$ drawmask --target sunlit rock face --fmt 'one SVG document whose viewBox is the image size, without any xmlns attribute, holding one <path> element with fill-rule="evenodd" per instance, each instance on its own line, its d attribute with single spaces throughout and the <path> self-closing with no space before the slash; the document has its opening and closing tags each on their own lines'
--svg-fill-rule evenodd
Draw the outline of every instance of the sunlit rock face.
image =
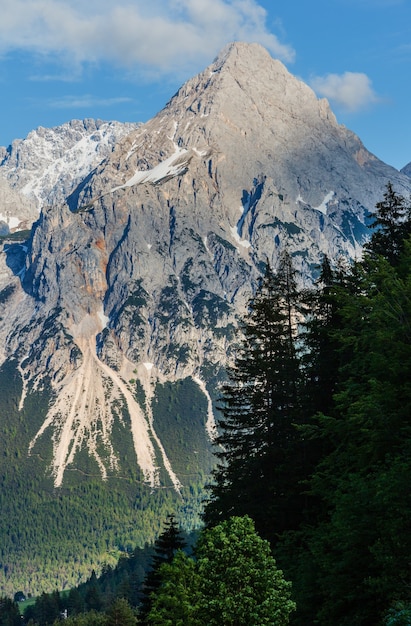
<svg viewBox="0 0 411 626">
<path fill-rule="evenodd" d="M 64 203 L 66 198 L 84 178 L 112 152 L 113 148 L 122 137 L 141 125 L 136 123 L 105 122 L 100 120 L 87 119 L 71 121 L 53 128 L 40 127 L 33 131 L 24 139 L 16 139 L 8 148 L 0 147 L 0 220 L 7 217 L 11 230 L 27 228 L 37 219 L 40 211 L 45 206 L 57 206 Z M 12 199 L 5 199 L 1 191 L 6 184 L 13 194 Z"/>
<path fill-rule="evenodd" d="M 339 125 L 325 100 L 318 100 L 312 90 L 256 44 L 235 43 L 225 48 L 213 64 L 185 84 L 158 115 L 144 125 L 131 128 L 93 168 L 76 172 L 81 181 L 76 187 L 70 179 L 47 203 L 43 191 L 54 174 L 49 165 L 42 184 L 26 183 L 19 186 L 10 173 L 9 180 L 25 194 L 29 188 L 43 208 L 27 243 L 7 244 L 0 261 L 0 279 L 6 292 L 7 314 L 0 319 L 1 361 L 16 357 L 24 383 L 21 404 L 32 389 L 48 381 L 54 394 L 42 426 L 33 434 L 28 453 L 34 454 L 41 438 L 48 437 L 54 446 L 51 470 L 56 486 L 62 486 L 67 468 L 75 466 L 77 452 L 85 447 L 97 462 L 103 478 L 117 469 L 121 458 L 112 441 L 113 426 L 126 407 L 136 458 L 145 481 L 154 488 L 161 484 L 160 467 L 177 492 L 182 486 L 153 421 L 156 383 L 192 378 L 207 402 L 206 433 L 212 439 L 215 428 L 212 406 L 213 384 L 233 355 L 238 324 L 267 259 L 275 266 L 280 251 L 290 251 L 302 282 L 310 282 L 324 253 L 332 259 L 358 256 L 367 234 L 367 215 L 381 198 L 389 179 L 400 192 L 410 193 L 411 179 L 375 158 L 352 132 Z"/>
</svg>

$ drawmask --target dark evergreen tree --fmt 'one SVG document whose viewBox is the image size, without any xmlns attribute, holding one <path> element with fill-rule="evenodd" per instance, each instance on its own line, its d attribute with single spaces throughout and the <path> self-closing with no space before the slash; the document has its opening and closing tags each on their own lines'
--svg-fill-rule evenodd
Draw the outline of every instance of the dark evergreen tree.
<svg viewBox="0 0 411 626">
<path fill-rule="evenodd" d="M 97 577 L 94 569 L 88 582 L 87 589 L 85 595 L 85 606 L 87 611 L 94 611 L 98 612 L 103 609 L 104 601 L 102 594 L 99 587 Z"/>
<path fill-rule="evenodd" d="M 18 606 L 16 602 L 6 597 L 0 597 L 0 626 L 21 626 L 22 621 L 20 613 Z"/>
<path fill-rule="evenodd" d="M 75 588 L 70 590 L 65 602 L 69 617 L 70 616 L 77 615 L 83 612 L 85 607 L 85 602 L 83 597 L 80 593 L 78 589 Z"/>
<path fill-rule="evenodd" d="M 35 604 L 28 607 L 27 608 L 24 614 L 26 622 L 32 619 L 34 623 L 40 626 L 49 626 L 53 624 L 55 620 L 59 619 L 61 612 L 63 609 L 62 603 L 59 592 L 57 591 L 50 593 L 43 592 L 36 600 Z"/>
<path fill-rule="evenodd" d="M 373 230 L 370 241 L 365 246 L 365 250 L 374 255 L 379 255 L 387 259 L 391 265 L 397 265 L 399 257 L 404 247 L 404 241 L 411 235 L 411 208 L 410 204 L 406 202 L 405 198 L 394 190 L 391 182 L 389 182 L 383 200 L 376 204 L 376 210 L 370 215 L 374 218 L 370 226 Z"/>
<path fill-rule="evenodd" d="M 319 419 L 323 436 L 332 446 L 318 464 L 311 481 L 311 490 L 322 502 L 324 514 L 315 525 L 305 530 L 305 572 L 312 571 L 319 594 L 311 606 L 312 613 L 297 624 L 316 623 L 325 626 L 331 623 L 340 626 L 374 626 L 382 621 L 382 617 L 398 601 L 408 602 L 410 580 L 409 567 L 411 506 L 409 496 L 411 476 L 411 317 L 411 244 L 404 243 L 402 253 L 390 263 L 385 256 L 368 256 L 363 263 L 354 264 L 348 288 L 339 294 L 342 325 L 338 332 L 342 363 L 339 372 L 339 383 L 330 412 Z"/>
<path fill-rule="evenodd" d="M 338 340 L 335 334 L 341 326 L 337 293 L 343 286 L 344 275 L 342 270 L 333 270 L 328 257 L 324 255 L 320 269 L 320 274 L 313 288 L 306 292 L 304 300 L 307 312 L 303 326 L 304 355 L 302 359 L 303 363 L 305 384 L 304 393 L 304 410 L 308 417 L 313 416 L 320 412 L 327 414 L 333 405 L 333 397 L 336 390 L 340 361 Z"/>
<path fill-rule="evenodd" d="M 202 596 L 200 592 L 200 577 L 197 571 L 197 563 L 182 551 L 177 552 L 171 563 L 162 564 L 160 571 L 161 584 L 152 596 L 152 605 L 146 622 L 151 626 L 162 626 L 178 624 L 180 626 L 201 626 L 205 623 L 199 617 L 199 609 Z"/>
<path fill-rule="evenodd" d="M 297 475 L 300 470 L 298 435 L 295 425 L 300 418 L 300 361 L 297 347 L 298 295 L 291 259 L 287 252 L 281 256 L 277 271 L 274 275 L 269 263 L 255 295 L 250 302 L 250 308 L 243 327 L 243 338 L 233 368 L 229 370 L 229 382 L 222 390 L 222 419 L 217 440 L 219 462 L 213 476 L 214 482 L 210 487 L 211 497 L 205 508 L 205 521 L 209 526 L 233 515 L 242 516 L 247 514 L 255 520 L 258 531 L 265 537 L 274 540 L 277 534 L 293 526 L 300 515 L 298 499 Z"/>
<path fill-rule="evenodd" d="M 150 568 L 145 578 L 142 588 L 140 615 L 141 620 L 145 623 L 146 618 L 151 608 L 151 594 L 158 589 L 160 582 L 160 568 L 163 563 L 170 563 L 177 551 L 186 547 L 186 543 L 181 530 L 178 525 L 173 515 L 169 515 L 166 520 L 164 529 L 155 542 L 154 547 L 154 553 Z"/>
</svg>

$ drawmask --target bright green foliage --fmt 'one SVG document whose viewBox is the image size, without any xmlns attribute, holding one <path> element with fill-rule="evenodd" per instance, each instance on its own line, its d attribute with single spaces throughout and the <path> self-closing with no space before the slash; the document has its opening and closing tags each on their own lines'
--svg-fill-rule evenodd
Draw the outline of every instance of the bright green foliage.
<svg viewBox="0 0 411 626">
<path fill-rule="evenodd" d="M 160 567 L 161 585 L 153 596 L 151 609 L 147 619 L 147 624 L 162 626 L 202 626 L 203 622 L 199 621 L 198 613 L 201 599 L 200 588 L 200 580 L 195 561 L 187 556 L 184 552 L 178 551 L 171 563 L 165 563 Z"/>
<path fill-rule="evenodd" d="M 60 626 L 64 623 L 64 626 L 107 626 L 107 619 L 105 613 L 99 613 L 95 611 L 89 611 L 91 612 L 84 613 L 77 615 L 69 617 L 62 622 L 60 619 L 55 622 L 55 626 Z"/>
<path fill-rule="evenodd" d="M 232 517 L 213 528 L 201 532 L 196 551 L 196 562 L 179 551 L 171 564 L 164 564 L 161 568 L 161 585 L 152 597 L 152 606 L 147 623 L 159 626 L 227 626 L 282 626 L 289 623 L 290 614 L 295 610 L 295 603 L 290 599 L 291 585 L 277 568 L 268 543 L 257 534 L 252 520 L 248 517 Z"/>
<path fill-rule="evenodd" d="M 288 624 L 290 615 L 295 608 L 294 602 L 290 599 L 291 591 L 291 584 L 284 580 L 282 572 L 278 570 L 268 542 L 262 539 L 256 532 L 252 520 L 246 516 L 231 518 L 213 528 L 204 531 L 200 538 L 197 549 L 198 567 L 203 597 L 201 614 L 204 624 L 211 626 L 263 626 L 267 625 L 278 626 Z"/>
</svg>

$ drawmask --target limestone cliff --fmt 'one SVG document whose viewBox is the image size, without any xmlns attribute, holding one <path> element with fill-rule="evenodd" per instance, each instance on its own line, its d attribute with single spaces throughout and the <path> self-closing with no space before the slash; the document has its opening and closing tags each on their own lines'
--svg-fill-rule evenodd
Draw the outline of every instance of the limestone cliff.
<svg viewBox="0 0 411 626">
<path fill-rule="evenodd" d="M 315 94 L 258 45 L 238 43 L 230 44 L 208 68 L 187 82 L 152 120 L 132 130 L 116 143 L 114 150 L 69 193 L 65 202 L 45 203 L 26 246 L 7 244 L 1 259 L 3 285 L 14 284 L 6 299 L 8 314 L 0 319 L 1 361 L 17 357 L 24 385 L 23 397 L 48 379 L 54 393 L 42 426 L 33 434 L 28 453 L 32 454 L 43 437 L 53 440 L 52 472 L 56 486 L 63 485 L 66 468 L 75 467 L 77 451 L 85 447 L 96 460 L 103 478 L 118 468 L 119 456 L 111 437 L 114 421 L 122 419 L 118 406 L 127 407 L 136 458 L 146 481 L 154 487 L 161 483 L 159 468 L 163 468 L 177 493 L 183 478 L 177 475 L 153 419 L 156 383 L 192 377 L 208 404 L 206 428 L 210 438 L 214 431 L 211 382 L 230 360 L 235 344 L 235 329 L 267 258 L 274 266 L 280 250 L 288 248 L 303 281 L 310 281 L 323 252 L 333 259 L 359 255 L 367 233 L 367 214 L 382 197 L 388 179 L 402 193 L 410 193 L 410 179 L 377 159 L 353 133 L 338 124 L 326 100 L 318 100 Z M 136 393 L 136 379 L 145 401 Z"/>
</svg>

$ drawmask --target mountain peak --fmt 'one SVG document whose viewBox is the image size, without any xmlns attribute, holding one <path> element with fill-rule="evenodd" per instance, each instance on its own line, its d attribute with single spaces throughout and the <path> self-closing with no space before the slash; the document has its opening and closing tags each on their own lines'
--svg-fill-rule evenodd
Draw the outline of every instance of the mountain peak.
<svg viewBox="0 0 411 626">
<path fill-rule="evenodd" d="M 0 341 L 8 354 L 19 360 L 24 383 L 22 405 L 32 382 L 51 375 L 55 400 L 29 447 L 35 453 L 46 431 L 54 434 L 52 471 L 56 487 L 62 485 L 65 473 L 85 441 L 104 478 L 121 465 L 111 440 L 113 404 L 123 397 L 129 415 L 136 457 L 148 485 L 158 486 L 161 466 L 177 492 L 183 477 L 176 475 L 153 425 L 153 406 L 148 401 L 139 406 L 130 382 L 136 376 L 147 399 L 153 399 L 157 384 L 192 377 L 209 407 L 207 422 L 212 432 L 213 414 L 205 378 L 230 362 L 230 340 L 267 257 L 274 267 L 281 249 L 288 248 L 302 277 L 308 280 L 323 254 L 357 256 L 367 232 L 365 217 L 382 194 L 386 180 L 402 176 L 369 154 L 357 137 L 338 124 L 326 104 L 259 45 L 236 42 L 228 45 L 208 68 L 188 81 L 153 119 L 127 133 L 93 171 L 84 172 L 82 184 L 62 204 L 43 209 L 28 245 L 20 251 L 25 263 L 17 268 L 26 295 L 23 313 L 18 290 L 8 304 L 9 315 L 0 322 Z M 52 140 L 54 150 L 73 135 L 73 146 L 77 146 L 86 123 L 75 122 Z M 57 158 L 40 179 L 39 197 L 47 180 L 56 178 Z M 95 146 L 96 129 L 88 140 L 94 151 L 103 144 L 103 134 Z M 61 155 L 65 167 L 68 152 Z M 30 346 L 28 355 L 21 346 Z"/>
<path fill-rule="evenodd" d="M 302 279 L 309 281 L 324 253 L 331 259 L 359 256 L 368 231 L 365 218 L 382 197 L 389 179 L 400 193 L 409 195 L 411 180 L 368 153 L 358 137 L 338 124 L 326 103 L 258 45 L 235 42 L 226 47 L 208 68 L 188 81 L 150 122 L 118 128 L 101 124 L 92 130 L 89 122 L 74 122 L 56 132 L 42 130 L 1 157 L 6 183 L 13 182 L 18 190 L 32 191 L 44 204 L 27 242 L 6 242 L 0 255 L 0 301 L 6 314 L 0 315 L 0 386 L 8 390 L 3 432 L 19 432 L 19 464 L 26 449 L 33 474 L 50 476 L 50 487 L 95 485 L 98 475 L 113 489 L 113 502 L 133 502 L 133 523 L 150 526 L 152 517 L 134 516 L 135 503 L 146 502 L 149 494 L 169 508 L 173 501 L 187 514 L 200 483 L 212 465 L 211 443 L 216 427 L 214 419 L 215 394 L 236 349 L 238 325 L 267 260 L 275 267 L 280 252 L 287 248 Z M 4 456 L 9 491 L 14 495 L 15 475 L 8 470 L 11 456 Z M 71 517 L 69 535 L 75 536 L 79 517 Z M 20 483 L 21 494 L 33 487 L 31 474 L 27 484 Z M 104 559 L 113 534 L 101 543 Z M 0 228 L 9 228 L 11 216 L 7 213 Z M 16 535 L 26 536 L 24 527 L 14 529 Z M 6 187 L 3 196 L 14 205 Z M 31 543 L 28 547 L 30 556 L 37 550 Z M 100 500 L 106 516 L 106 499 Z M 58 187 L 58 195 L 46 191 Z"/>
<path fill-rule="evenodd" d="M 269 53 L 264 47 L 257 43 L 249 43 L 238 41 L 234 41 L 223 47 L 214 60 L 213 63 L 216 67 L 230 64 L 230 62 L 235 62 L 239 59 L 245 62 L 247 61 L 253 65 L 255 65 L 259 61 L 268 62 L 272 62 L 273 60 Z M 276 61 L 281 65 L 282 62 Z"/>
</svg>

